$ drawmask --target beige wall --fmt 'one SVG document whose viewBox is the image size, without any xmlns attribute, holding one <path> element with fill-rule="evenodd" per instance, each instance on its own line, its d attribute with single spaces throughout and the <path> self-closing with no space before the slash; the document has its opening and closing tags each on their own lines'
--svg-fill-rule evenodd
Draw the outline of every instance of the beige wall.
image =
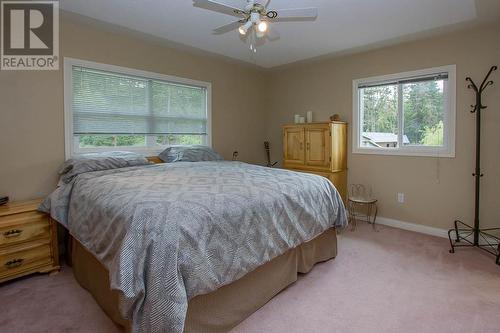
<svg viewBox="0 0 500 333">
<path fill-rule="evenodd" d="M 152 40 L 146 40 L 132 34 L 119 33 L 94 21 L 87 20 L 63 14 L 61 25 L 61 56 L 66 56 L 211 82 L 213 91 L 212 96 L 213 146 L 229 160 L 234 150 L 239 150 L 241 160 L 263 164 L 265 157 L 262 143 L 265 133 L 263 100 L 254 97 L 263 95 L 264 72 L 254 68 L 218 58 L 175 50 L 161 45 Z M 57 180 L 56 171 L 64 159 L 63 75 L 61 71 L 12 72 L 0 70 L 0 195 L 9 195 L 13 201 L 44 196 L 53 189 Z"/>
<path fill-rule="evenodd" d="M 470 76 L 477 81 L 482 79 L 492 64 L 500 65 L 500 25 L 465 31 L 430 39 L 407 43 L 368 52 L 293 66 L 275 70 L 268 77 L 268 97 L 269 109 L 267 134 L 273 145 L 273 155 L 281 160 L 281 125 L 293 121 L 294 113 L 304 114 L 308 110 L 314 111 L 315 120 L 327 120 L 331 114 L 337 113 L 350 123 L 352 116 L 352 79 L 368 77 L 451 64 L 457 64 L 457 95 L 456 158 L 435 158 L 349 154 L 349 183 L 362 183 L 371 185 L 380 202 L 380 216 L 447 229 L 455 218 L 471 221 L 473 214 L 473 197 L 474 191 L 472 174 L 474 166 L 474 127 L 475 117 L 468 112 L 474 101 L 472 92 L 466 89 L 465 77 Z M 485 175 L 482 182 L 482 205 L 481 216 L 483 225 L 498 225 L 500 217 L 500 85 L 496 84 L 485 94 L 484 103 L 490 107 L 483 112 L 483 167 Z M 397 202 L 397 192 L 405 192 L 406 201 L 403 205 Z M 496 82 L 500 83 L 500 71 L 492 75 Z"/>
</svg>

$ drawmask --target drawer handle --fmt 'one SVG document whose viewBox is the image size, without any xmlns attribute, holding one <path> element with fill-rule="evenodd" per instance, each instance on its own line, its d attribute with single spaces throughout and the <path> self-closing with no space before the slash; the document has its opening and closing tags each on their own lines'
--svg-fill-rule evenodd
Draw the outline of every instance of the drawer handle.
<svg viewBox="0 0 500 333">
<path fill-rule="evenodd" d="M 4 237 L 8 238 L 17 237 L 21 235 L 23 231 L 24 230 L 15 229 L 11 229 L 13 230 L 9 230 L 3 233 Z"/>
<path fill-rule="evenodd" d="M 10 261 L 9 260 L 6 264 L 5 262 L 5 266 L 9 269 L 15 268 L 21 266 L 24 260 L 25 259 L 14 259 Z"/>
</svg>

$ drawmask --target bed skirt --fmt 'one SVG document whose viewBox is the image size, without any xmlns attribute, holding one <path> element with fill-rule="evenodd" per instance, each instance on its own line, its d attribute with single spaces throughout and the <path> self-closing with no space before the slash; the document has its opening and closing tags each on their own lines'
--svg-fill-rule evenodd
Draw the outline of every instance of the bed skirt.
<svg viewBox="0 0 500 333">
<path fill-rule="evenodd" d="M 248 317 L 282 290 L 297 280 L 297 273 L 308 273 L 316 263 L 334 258 L 337 253 L 337 241 L 335 229 L 330 229 L 314 239 L 291 250 L 252 271 L 240 279 L 213 292 L 195 297 L 189 301 L 187 316 L 185 324 L 185 332 L 200 332 L 213 333 L 226 332 Z M 119 291 L 110 290 L 107 269 L 89 252 L 77 241 L 73 237 L 72 242 L 72 264 L 75 277 L 82 287 L 88 290 L 108 316 L 117 324 L 129 331 L 129 322 L 121 316 L 118 307 Z"/>
</svg>

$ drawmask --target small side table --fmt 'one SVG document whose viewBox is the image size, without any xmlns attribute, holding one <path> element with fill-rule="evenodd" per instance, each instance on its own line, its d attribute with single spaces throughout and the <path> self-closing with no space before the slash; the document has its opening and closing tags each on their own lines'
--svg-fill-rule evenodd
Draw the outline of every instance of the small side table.
<svg viewBox="0 0 500 333">
<path fill-rule="evenodd" d="M 41 201 L 42 200 L 33 200 L 22 202 L 11 202 L 6 205 L 0 206 L 0 284 L 5 281 L 15 278 L 33 273 L 51 273 L 60 270 L 57 243 L 57 235 L 56 222 L 51 219 L 49 215 L 36 211 Z"/>
<path fill-rule="evenodd" d="M 378 210 L 377 205 L 377 200 L 370 195 L 368 195 L 366 189 L 364 185 L 358 184 L 352 184 L 350 190 L 350 194 L 348 199 L 347 206 L 349 214 L 349 222 L 352 226 L 352 232 L 356 229 L 357 224 L 357 220 L 365 221 L 372 224 L 373 230 L 377 231 L 375 224 Z"/>
</svg>

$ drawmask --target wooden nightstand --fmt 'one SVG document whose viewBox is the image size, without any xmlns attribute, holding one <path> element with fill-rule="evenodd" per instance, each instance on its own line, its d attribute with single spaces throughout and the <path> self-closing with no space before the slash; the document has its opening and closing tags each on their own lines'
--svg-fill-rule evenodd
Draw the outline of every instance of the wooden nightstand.
<svg viewBox="0 0 500 333">
<path fill-rule="evenodd" d="M 22 202 L 14 202 L 0 207 L 0 283 L 18 277 L 34 273 L 44 273 L 57 271 L 60 268 L 59 263 L 57 243 L 57 232 L 56 223 L 46 214 L 41 213 L 36 210 L 42 200 L 33 200 Z"/>
</svg>

